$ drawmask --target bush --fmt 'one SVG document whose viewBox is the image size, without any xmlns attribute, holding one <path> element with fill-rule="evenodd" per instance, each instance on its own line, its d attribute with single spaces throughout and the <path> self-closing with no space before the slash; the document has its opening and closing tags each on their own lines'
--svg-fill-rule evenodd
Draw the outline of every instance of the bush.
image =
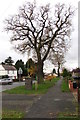
<svg viewBox="0 0 80 120">
<path fill-rule="evenodd" d="M 49 80 L 50 81 L 54 78 L 55 78 L 57 77 L 53 75 L 49 76 L 50 75 L 46 76 L 45 80 Z"/>
<path fill-rule="evenodd" d="M 64 69 L 63 71 L 63 75 L 62 73 L 63 77 L 65 77 L 69 76 L 69 74 L 67 70 L 68 69 Z"/>
<path fill-rule="evenodd" d="M 66 69 L 64 69 L 62 75 L 63 76 L 65 81 L 68 83 L 68 80 L 73 80 L 72 77 L 71 73 L 69 73 L 71 72 Z"/>
<path fill-rule="evenodd" d="M 64 77 L 65 83 L 66 81 L 67 85 L 69 80 L 73 81 L 73 78 L 69 76 L 65 76 L 67 77 Z"/>
</svg>

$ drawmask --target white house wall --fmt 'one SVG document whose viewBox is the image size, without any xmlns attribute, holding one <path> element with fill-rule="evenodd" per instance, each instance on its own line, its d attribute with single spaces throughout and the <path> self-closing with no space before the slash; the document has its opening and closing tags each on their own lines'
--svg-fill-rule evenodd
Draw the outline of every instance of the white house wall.
<svg viewBox="0 0 80 120">
<path fill-rule="evenodd" d="M 9 70 L 9 71 L 4 69 L 4 68 L 0 63 L 0 76 L 7 75 L 13 79 L 17 79 L 17 70 Z"/>
<path fill-rule="evenodd" d="M 4 71 L 5 70 L 1 64 L 0 65 L 0 71 Z"/>
<path fill-rule="evenodd" d="M 7 70 L 7 75 L 13 79 L 17 79 L 17 71 L 15 70 L 16 71 L 9 70 L 8 72 Z"/>
<path fill-rule="evenodd" d="M 1 71 L 0 69 L 0 76 L 5 75 L 7 75 L 7 71 Z"/>
<path fill-rule="evenodd" d="M 2 65 L 0 65 L 0 76 L 5 75 L 7 75 L 7 70 L 6 72 Z"/>
</svg>

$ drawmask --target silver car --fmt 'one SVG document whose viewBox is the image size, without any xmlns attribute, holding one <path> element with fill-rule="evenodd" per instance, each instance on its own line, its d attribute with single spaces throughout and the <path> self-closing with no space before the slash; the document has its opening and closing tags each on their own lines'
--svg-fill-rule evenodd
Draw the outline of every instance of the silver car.
<svg viewBox="0 0 80 120">
<path fill-rule="evenodd" d="M 14 81 L 10 78 L 2 78 L 4 79 L 0 79 L 0 83 L 1 85 L 12 84 L 13 82 Z"/>
</svg>

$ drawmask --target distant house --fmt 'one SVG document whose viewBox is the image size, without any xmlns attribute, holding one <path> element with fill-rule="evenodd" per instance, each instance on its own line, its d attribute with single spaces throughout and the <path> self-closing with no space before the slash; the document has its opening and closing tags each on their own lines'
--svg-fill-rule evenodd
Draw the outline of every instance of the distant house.
<svg viewBox="0 0 80 120">
<path fill-rule="evenodd" d="M 79 77 L 80 77 L 80 68 L 76 68 L 78 69 L 73 69 L 72 73 L 72 77 L 76 78 Z"/>
<path fill-rule="evenodd" d="M 0 64 L 0 76 L 2 76 L 7 75 L 13 79 L 17 79 L 17 71 L 15 67 L 11 65 L 4 64 Z"/>
</svg>

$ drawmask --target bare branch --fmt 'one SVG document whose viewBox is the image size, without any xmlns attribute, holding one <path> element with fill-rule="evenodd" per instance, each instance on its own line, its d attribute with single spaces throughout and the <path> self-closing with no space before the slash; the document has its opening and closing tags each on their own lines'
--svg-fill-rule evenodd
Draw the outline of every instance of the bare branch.
<svg viewBox="0 0 80 120">
<path fill-rule="evenodd" d="M 36 54 L 37 60 L 41 59 L 42 62 L 44 62 L 51 52 L 60 50 L 64 50 L 66 51 L 68 47 L 67 48 L 67 43 L 69 43 L 65 41 L 70 41 L 70 35 L 72 31 L 72 17 L 74 12 L 71 8 L 71 6 L 67 7 L 63 4 L 57 4 L 55 7 L 55 12 L 54 17 L 52 16 L 51 18 L 50 9 L 50 5 L 48 4 L 44 6 L 40 6 L 38 9 L 37 6 L 35 3 L 32 3 L 28 2 L 28 3 L 19 8 L 19 12 L 18 14 L 13 16 L 6 20 L 5 20 L 7 25 L 6 26 L 6 31 L 11 31 L 12 35 L 11 40 L 12 42 L 16 42 L 17 49 L 20 51 L 25 51 L 25 52 L 29 50 L 35 51 L 34 53 Z M 18 41 L 19 41 L 22 43 L 17 45 Z"/>
</svg>

